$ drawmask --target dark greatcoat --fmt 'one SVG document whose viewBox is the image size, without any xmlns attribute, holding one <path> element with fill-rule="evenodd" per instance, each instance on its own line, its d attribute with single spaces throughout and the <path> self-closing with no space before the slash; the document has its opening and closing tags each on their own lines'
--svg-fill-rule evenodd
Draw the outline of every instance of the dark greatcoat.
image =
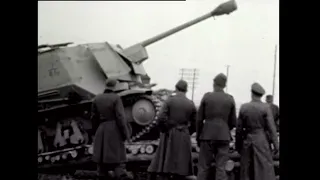
<svg viewBox="0 0 320 180">
<path fill-rule="evenodd" d="M 266 133 L 268 132 L 271 141 L 278 150 L 278 142 L 276 132 L 276 128 L 273 120 L 271 111 L 268 105 L 258 100 L 253 100 L 253 101 L 242 105 L 240 109 L 238 120 L 236 135 L 236 147 L 238 151 L 241 155 L 240 166 L 240 180 L 274 180 L 276 179 L 274 170 L 273 159 L 267 134 Z"/>
<path fill-rule="evenodd" d="M 96 131 L 94 140 L 94 144 L 93 161 L 99 164 L 107 164 L 122 163 L 126 161 L 126 152 L 124 142 L 125 140 L 130 138 L 127 123 L 125 119 L 124 108 L 121 100 L 119 96 L 111 91 L 106 90 L 104 94 L 98 95 L 95 98 L 92 104 L 92 114 L 91 118 L 94 132 Z"/>
<path fill-rule="evenodd" d="M 155 156 L 150 165 L 147 172 L 156 173 L 165 173 L 177 175 L 186 176 L 193 175 L 193 170 L 191 150 L 191 141 L 188 126 L 195 122 L 196 116 L 196 109 L 194 103 L 188 99 L 184 94 L 178 92 L 175 96 L 169 97 L 164 104 L 161 110 L 159 117 L 159 125 L 162 132 L 160 136 L 160 143 Z"/>
<path fill-rule="evenodd" d="M 276 125 L 277 131 L 279 131 L 279 107 L 277 105 L 273 104 L 269 104 L 269 106 L 270 106 L 274 121 Z"/>
</svg>

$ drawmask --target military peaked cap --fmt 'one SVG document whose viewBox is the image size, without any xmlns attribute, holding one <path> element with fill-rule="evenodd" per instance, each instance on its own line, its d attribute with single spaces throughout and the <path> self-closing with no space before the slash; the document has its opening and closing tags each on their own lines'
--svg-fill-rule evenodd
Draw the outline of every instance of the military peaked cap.
<svg viewBox="0 0 320 180">
<path fill-rule="evenodd" d="M 218 74 L 214 79 L 214 83 L 219 86 L 224 87 L 226 86 L 227 80 L 227 76 L 222 73 Z"/>
<path fill-rule="evenodd" d="M 184 92 L 186 92 L 188 88 L 188 83 L 187 82 L 183 80 L 179 80 L 176 84 L 175 86 L 177 90 Z"/>
<path fill-rule="evenodd" d="M 262 96 L 263 95 L 265 94 L 265 91 L 263 87 L 258 83 L 253 83 L 251 87 L 251 91 L 257 94 Z"/>
<path fill-rule="evenodd" d="M 271 95 L 267 95 L 266 98 L 269 99 L 274 97 Z"/>
</svg>

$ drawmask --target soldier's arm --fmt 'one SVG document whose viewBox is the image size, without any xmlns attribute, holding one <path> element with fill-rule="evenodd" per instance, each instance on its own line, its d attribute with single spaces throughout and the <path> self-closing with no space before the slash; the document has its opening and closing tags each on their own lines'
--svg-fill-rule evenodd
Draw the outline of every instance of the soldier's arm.
<svg viewBox="0 0 320 180">
<path fill-rule="evenodd" d="M 119 96 L 117 96 L 115 103 L 115 111 L 116 119 L 116 123 L 122 133 L 124 139 L 130 140 L 130 134 L 128 128 L 128 123 L 125 117 L 125 114 L 123 104 Z"/>
<path fill-rule="evenodd" d="M 91 107 L 91 117 L 90 117 L 92 124 L 92 135 L 94 135 L 99 125 L 99 115 L 96 104 L 95 100 L 93 100 Z"/>
<path fill-rule="evenodd" d="M 275 122 L 274 122 L 271 110 L 269 107 L 264 108 L 266 109 L 266 119 L 265 117 L 266 122 L 267 130 L 269 133 L 272 142 L 276 150 L 279 150 L 279 145 L 277 137 Z"/>
<path fill-rule="evenodd" d="M 276 119 L 274 119 L 277 124 L 279 125 L 279 108 L 280 107 L 276 106 L 276 114 L 274 118 Z"/>
<path fill-rule="evenodd" d="M 198 113 L 196 121 L 196 138 L 199 139 L 203 126 L 203 122 L 205 114 L 204 115 L 205 111 L 204 113 L 205 109 L 205 99 L 207 94 L 205 94 L 202 99 L 200 103 L 199 110 L 198 108 Z"/>
<path fill-rule="evenodd" d="M 244 122 L 242 111 L 243 111 L 243 107 L 241 106 L 239 113 L 238 119 L 236 127 L 236 141 L 235 143 L 236 149 L 239 153 L 240 152 L 242 148 L 243 140 L 244 133 L 243 128 L 243 120 Z"/>
<path fill-rule="evenodd" d="M 231 96 L 232 105 L 228 120 L 228 124 L 230 129 L 231 130 L 236 127 L 236 117 L 237 119 L 236 114 L 236 105 L 233 97 Z"/>
<path fill-rule="evenodd" d="M 158 119 L 159 125 L 160 130 L 163 132 L 166 130 L 167 126 L 167 121 L 169 113 L 169 109 L 168 105 L 169 103 L 169 99 L 167 99 L 162 105 L 160 109 L 159 115 Z"/>
<path fill-rule="evenodd" d="M 196 119 L 197 113 L 196 108 L 193 102 L 192 103 L 193 107 L 192 108 L 191 119 L 189 131 L 190 131 L 190 134 L 193 134 L 196 130 Z"/>
</svg>

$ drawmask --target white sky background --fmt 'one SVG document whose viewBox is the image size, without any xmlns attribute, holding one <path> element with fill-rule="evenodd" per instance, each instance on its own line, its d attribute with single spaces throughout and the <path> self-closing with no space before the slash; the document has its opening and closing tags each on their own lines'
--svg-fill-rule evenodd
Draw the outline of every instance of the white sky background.
<svg viewBox="0 0 320 180">
<path fill-rule="evenodd" d="M 233 95 L 238 106 L 242 103 L 250 101 L 250 87 L 253 82 L 259 82 L 265 89 L 268 94 L 272 92 L 273 65 L 275 44 L 279 44 L 279 0 L 237 0 L 238 10 L 229 15 L 209 19 L 193 26 L 169 37 L 147 47 L 149 58 L 144 65 L 152 81 L 158 84 L 157 88 L 164 88 L 173 89 L 179 77 L 179 68 L 199 68 L 199 78 L 194 98 L 197 105 L 205 92 L 212 91 L 212 79 L 220 72 L 226 73 L 226 65 L 230 64 L 228 87 L 228 92 Z M 156 35 L 204 14 L 210 11 L 225 0 L 189 0 L 185 2 L 79 2 L 56 2 L 44 1 L 38 2 L 38 44 L 68 42 L 83 43 L 107 41 L 113 44 L 119 44 L 124 48 Z M 279 105 L 279 61 L 278 59 L 276 75 L 275 103 Z M 187 93 L 190 98 L 191 93 Z"/>
</svg>

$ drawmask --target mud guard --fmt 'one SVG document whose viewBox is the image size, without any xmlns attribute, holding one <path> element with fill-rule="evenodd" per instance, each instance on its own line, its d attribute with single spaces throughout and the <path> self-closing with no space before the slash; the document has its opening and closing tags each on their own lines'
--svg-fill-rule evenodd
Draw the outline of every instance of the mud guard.
<svg viewBox="0 0 320 180">
<path fill-rule="evenodd" d="M 142 88 L 140 89 L 135 89 L 125 90 L 118 93 L 117 94 L 121 97 L 122 97 L 135 94 L 142 94 L 151 95 L 153 91 L 150 89 L 146 89 Z"/>
</svg>

